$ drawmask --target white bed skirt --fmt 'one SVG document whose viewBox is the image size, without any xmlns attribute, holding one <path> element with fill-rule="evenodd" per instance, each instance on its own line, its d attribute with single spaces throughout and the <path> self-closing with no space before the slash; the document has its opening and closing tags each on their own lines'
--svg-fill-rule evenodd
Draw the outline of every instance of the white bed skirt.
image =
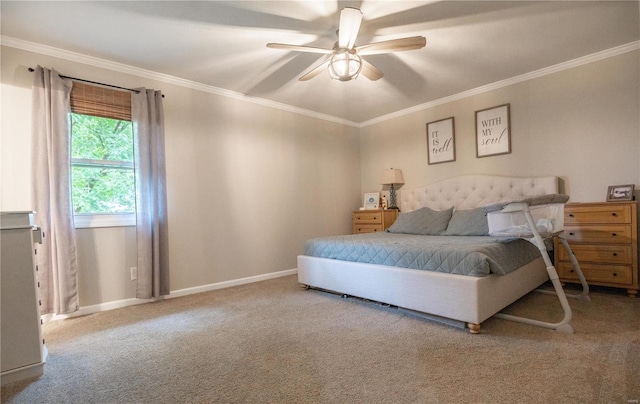
<svg viewBox="0 0 640 404">
<path fill-rule="evenodd" d="M 511 273 L 503 276 L 492 275 L 484 277 L 476 277 L 386 266 L 343 261 L 301 255 L 297 257 L 298 267 L 298 280 L 301 284 L 376 301 L 412 310 L 468 323 L 479 324 L 541 285 L 549 279 L 544 261 L 541 257 Z"/>
</svg>

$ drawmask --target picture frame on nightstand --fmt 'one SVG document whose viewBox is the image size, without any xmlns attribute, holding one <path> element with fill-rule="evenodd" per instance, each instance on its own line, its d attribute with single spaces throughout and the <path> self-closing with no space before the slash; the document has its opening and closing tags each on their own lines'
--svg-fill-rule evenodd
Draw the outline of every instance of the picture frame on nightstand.
<svg viewBox="0 0 640 404">
<path fill-rule="evenodd" d="M 363 198 L 364 205 L 363 205 L 366 210 L 377 209 L 379 208 L 380 193 L 365 193 L 364 196 L 364 200 Z"/>
<path fill-rule="evenodd" d="M 608 188 L 606 202 L 620 201 L 629 201 L 633 200 L 634 184 L 629 184 L 625 185 L 619 185 L 609 186 Z"/>
</svg>

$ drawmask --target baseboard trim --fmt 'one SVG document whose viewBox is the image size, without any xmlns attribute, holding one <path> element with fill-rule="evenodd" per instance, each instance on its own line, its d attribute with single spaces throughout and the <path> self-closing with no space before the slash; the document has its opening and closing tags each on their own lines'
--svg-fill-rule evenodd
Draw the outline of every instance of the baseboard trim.
<svg viewBox="0 0 640 404">
<path fill-rule="evenodd" d="M 164 298 L 172 298 L 190 295 L 220 289 L 251 283 L 272 279 L 295 274 L 297 273 L 297 268 L 288 270 L 271 273 L 222 282 L 189 288 L 172 291 Z"/>
<path fill-rule="evenodd" d="M 159 299 L 140 299 L 132 298 L 97 304 L 95 305 L 80 307 L 78 311 L 68 314 L 49 314 L 41 316 L 43 322 L 54 321 L 83 316 L 100 312 L 153 302 L 159 300 L 168 299 L 206 292 L 221 289 L 287 276 L 296 274 L 298 269 L 291 269 L 282 271 L 215 283 L 172 291 L 171 290 L 170 294 Z"/>
</svg>

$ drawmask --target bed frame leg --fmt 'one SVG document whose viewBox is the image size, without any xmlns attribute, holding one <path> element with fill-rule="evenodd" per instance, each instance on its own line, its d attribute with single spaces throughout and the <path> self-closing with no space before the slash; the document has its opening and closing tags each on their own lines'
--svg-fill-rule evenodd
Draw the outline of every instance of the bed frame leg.
<svg viewBox="0 0 640 404">
<path fill-rule="evenodd" d="M 469 332 L 472 334 L 479 334 L 480 332 L 480 324 L 471 323 L 467 323 L 467 327 L 469 328 Z"/>
</svg>

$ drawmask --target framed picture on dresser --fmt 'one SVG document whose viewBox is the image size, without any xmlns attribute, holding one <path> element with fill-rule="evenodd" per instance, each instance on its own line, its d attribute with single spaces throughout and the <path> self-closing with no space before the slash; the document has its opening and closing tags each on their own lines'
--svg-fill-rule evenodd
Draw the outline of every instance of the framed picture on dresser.
<svg viewBox="0 0 640 404">
<path fill-rule="evenodd" d="M 378 209 L 379 208 L 379 204 L 380 194 L 378 193 L 365 193 L 364 196 L 364 208 L 368 210 L 374 209 Z"/>
<path fill-rule="evenodd" d="M 607 202 L 618 201 L 629 201 L 633 200 L 634 184 L 628 184 L 626 185 L 616 185 L 608 187 L 607 198 Z"/>
</svg>

